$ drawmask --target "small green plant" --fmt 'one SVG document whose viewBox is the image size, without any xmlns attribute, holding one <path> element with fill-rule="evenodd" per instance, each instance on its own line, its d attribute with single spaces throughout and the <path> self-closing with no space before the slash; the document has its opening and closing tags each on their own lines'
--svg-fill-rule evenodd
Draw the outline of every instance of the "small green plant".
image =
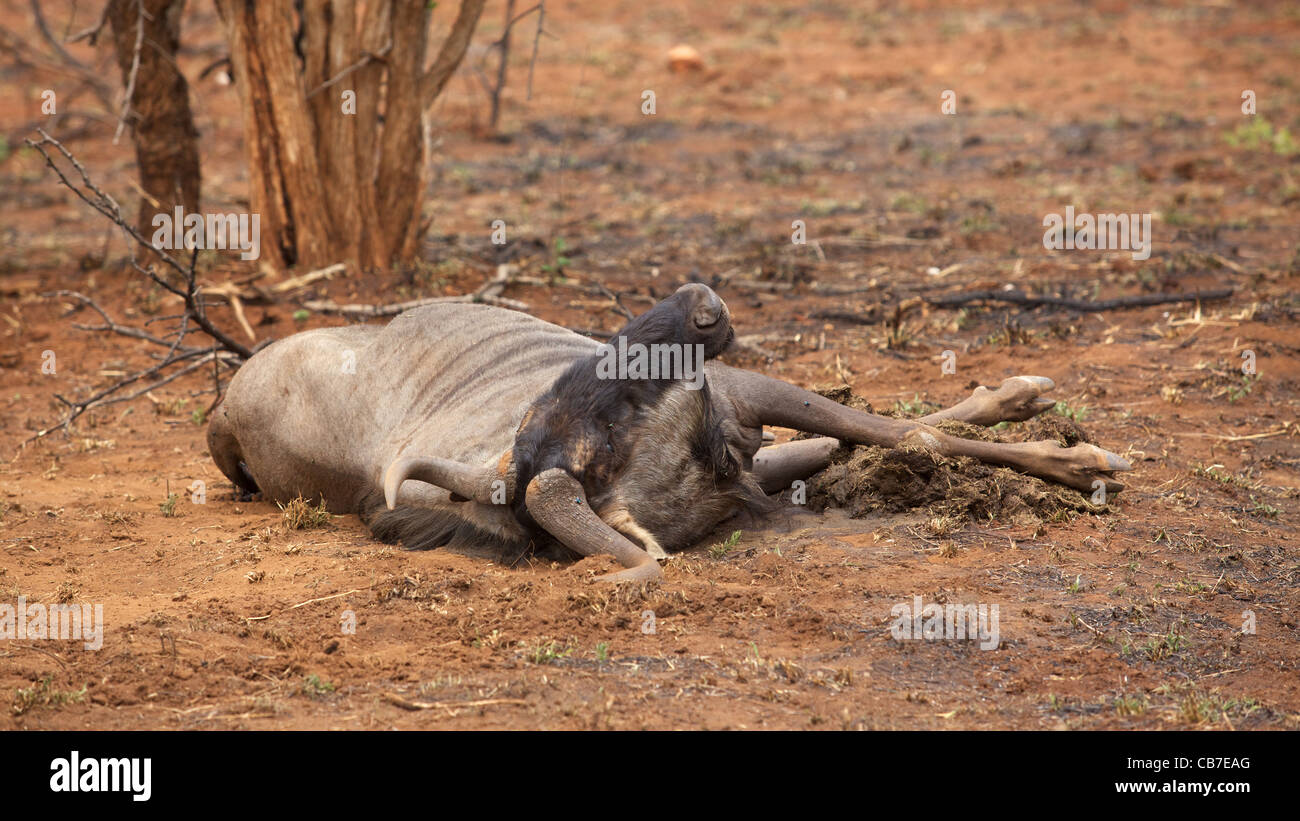
<svg viewBox="0 0 1300 821">
<path fill-rule="evenodd" d="M 321 698 L 336 691 L 336 685 L 326 680 L 322 679 L 316 674 L 311 674 L 305 677 L 304 682 L 301 689 L 304 694 L 311 698 Z"/>
<path fill-rule="evenodd" d="M 1218 469 L 1224 467 L 1218 464 L 1207 466 L 1197 464 L 1192 467 L 1193 475 L 1210 479 L 1222 485 L 1229 485 L 1246 489 L 1256 489 L 1256 484 L 1244 477 L 1233 474 L 1221 473 Z"/>
<path fill-rule="evenodd" d="M 1147 710 L 1148 704 L 1146 697 L 1142 694 L 1136 694 L 1132 695 L 1123 695 L 1114 699 L 1114 705 L 1116 712 L 1119 716 L 1136 716 L 1144 714 Z"/>
<path fill-rule="evenodd" d="M 310 312 L 305 309 L 300 309 L 295 311 L 292 315 L 293 320 L 300 323 L 306 321 L 310 316 Z"/>
<path fill-rule="evenodd" d="M 1231 147 L 1252 150 L 1271 150 L 1279 156 L 1292 156 L 1300 151 L 1300 146 L 1286 128 L 1277 128 L 1262 115 L 1255 115 L 1226 134 L 1224 138 Z"/>
<path fill-rule="evenodd" d="M 606 663 L 609 659 L 609 642 L 601 642 L 597 644 L 595 652 L 596 660 L 601 663 Z"/>
<path fill-rule="evenodd" d="M 87 689 L 87 684 L 79 690 L 59 690 L 54 687 L 52 674 L 47 674 L 40 681 L 36 682 L 30 687 L 17 689 L 11 707 L 12 714 L 19 717 L 35 707 L 54 707 L 68 704 L 84 702 Z"/>
<path fill-rule="evenodd" d="M 709 555 L 715 559 L 720 559 L 733 549 L 740 539 L 742 532 L 741 530 L 736 530 L 723 542 L 714 545 L 709 548 Z"/>
<path fill-rule="evenodd" d="M 206 419 L 206 410 L 202 408 L 197 408 L 192 412 L 191 417 L 195 425 L 201 425 L 205 423 Z"/>
<path fill-rule="evenodd" d="M 1142 649 L 1150 661 L 1159 661 L 1169 657 L 1183 648 L 1186 643 L 1185 638 L 1172 626 L 1164 636 L 1152 637 L 1143 645 Z"/>
<path fill-rule="evenodd" d="M 894 408 L 898 414 L 907 417 L 918 417 L 926 414 L 933 405 L 920 398 L 918 394 L 914 394 L 912 400 L 906 401 L 896 400 Z"/>
<path fill-rule="evenodd" d="M 556 273 L 560 272 L 571 263 L 571 259 L 564 254 L 568 249 L 567 241 L 562 237 L 557 237 L 554 243 L 554 254 L 553 263 L 540 265 L 540 269 L 545 272 L 552 273 Z"/>
<path fill-rule="evenodd" d="M 1253 494 L 1249 497 L 1253 505 L 1249 512 L 1258 514 L 1270 519 L 1277 519 L 1280 513 L 1279 509 L 1269 504 L 1257 501 Z"/>
<path fill-rule="evenodd" d="M 1227 392 L 1228 402 L 1233 403 L 1239 401 L 1249 395 L 1252 391 L 1259 377 L 1255 375 L 1242 374 L 1240 384 L 1229 386 Z"/>
<path fill-rule="evenodd" d="M 310 502 L 299 496 L 290 501 L 287 505 L 278 505 L 283 513 L 283 518 L 286 525 L 290 530 L 311 529 L 317 529 L 325 527 L 330 524 L 331 517 L 326 507 L 325 500 L 321 500 L 318 506 L 313 507 Z"/>
<path fill-rule="evenodd" d="M 917 214 L 924 214 L 931 209 L 929 205 L 924 199 L 914 195 L 905 193 L 895 197 L 891 204 L 890 209 L 893 211 L 902 211 Z"/>
<path fill-rule="evenodd" d="M 974 214 L 963 217 L 959 225 L 959 231 L 964 235 L 969 235 L 994 231 L 998 226 L 989 215 L 983 212 L 979 212 Z"/>
<path fill-rule="evenodd" d="M 176 506 L 179 499 L 179 495 L 175 493 L 169 493 L 165 501 L 159 504 L 162 515 L 169 518 L 176 517 L 179 515 L 176 510 Z"/>
<path fill-rule="evenodd" d="M 527 657 L 532 663 L 540 665 L 545 664 L 552 664 L 559 660 L 566 658 L 572 653 L 573 649 L 554 640 L 540 642 L 528 652 Z"/>
<path fill-rule="evenodd" d="M 1052 412 L 1076 422 L 1081 422 L 1085 420 L 1089 412 L 1088 407 L 1081 405 L 1077 407 L 1073 407 L 1064 401 L 1057 401 L 1052 410 Z"/>
</svg>

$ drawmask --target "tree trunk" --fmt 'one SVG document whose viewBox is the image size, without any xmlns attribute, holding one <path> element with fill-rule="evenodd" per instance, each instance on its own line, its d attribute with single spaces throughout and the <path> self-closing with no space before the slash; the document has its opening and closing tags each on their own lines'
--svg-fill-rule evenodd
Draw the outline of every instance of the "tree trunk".
<svg viewBox="0 0 1300 821">
<path fill-rule="evenodd" d="M 215 0 L 224 25 L 243 108 L 254 210 L 261 214 L 263 252 L 278 271 L 299 264 L 315 268 L 341 261 L 352 267 L 382 268 L 417 255 L 422 202 L 428 179 L 428 136 L 424 114 L 462 60 L 486 0 L 463 0 L 449 34 L 432 66 L 426 71 L 431 4 L 409 0 L 365 0 L 358 16 L 358 0 L 301 0 L 299 14 L 292 0 Z"/>
<path fill-rule="evenodd" d="M 157 212 L 172 215 L 178 204 L 188 213 L 200 212 L 200 170 L 197 134 L 188 99 L 188 84 L 176 65 L 183 0 L 110 0 L 108 14 L 124 88 L 132 87 L 126 122 L 132 129 L 141 187 L 147 196 L 142 200 L 137 220 L 138 228 L 145 237 L 153 235 L 152 219 Z"/>
</svg>

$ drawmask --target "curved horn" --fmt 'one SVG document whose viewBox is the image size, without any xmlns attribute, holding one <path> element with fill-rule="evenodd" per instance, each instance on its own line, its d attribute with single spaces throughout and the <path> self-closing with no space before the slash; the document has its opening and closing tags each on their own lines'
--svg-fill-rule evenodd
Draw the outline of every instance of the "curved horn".
<svg viewBox="0 0 1300 821">
<path fill-rule="evenodd" d="M 408 479 L 427 483 L 451 492 L 453 501 L 471 500 L 485 504 L 493 504 L 493 483 L 499 479 L 505 483 L 505 503 L 509 504 L 513 497 L 515 467 L 509 450 L 502 457 L 496 471 L 488 467 L 476 467 L 452 460 L 435 457 L 408 457 L 395 460 L 385 471 L 384 482 L 385 501 L 390 511 L 396 504 L 398 491 L 402 483 Z"/>
<path fill-rule="evenodd" d="M 660 578 L 662 574 L 658 562 L 645 551 L 598 517 L 588 504 L 581 484 L 561 468 L 550 468 L 532 479 L 527 486 L 525 500 L 528 513 L 542 528 L 569 548 L 585 556 L 600 554 L 612 555 L 627 569 L 599 577 L 601 581 L 620 582 L 624 581 L 645 582 Z"/>
</svg>

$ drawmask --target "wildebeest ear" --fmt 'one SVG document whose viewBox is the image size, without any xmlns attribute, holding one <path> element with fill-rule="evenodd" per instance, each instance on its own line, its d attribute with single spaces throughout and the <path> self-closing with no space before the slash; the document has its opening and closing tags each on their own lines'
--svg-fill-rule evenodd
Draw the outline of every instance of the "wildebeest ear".
<svg viewBox="0 0 1300 821">
<path fill-rule="evenodd" d="M 385 470 L 384 487 L 386 504 L 390 510 L 395 508 L 400 485 L 407 480 L 421 481 L 449 491 L 452 501 L 474 501 L 486 504 L 511 504 L 515 488 L 515 464 L 511 451 L 506 451 L 500 458 L 496 467 L 484 466 L 478 467 L 439 457 L 404 457 L 396 460 Z"/>
<path fill-rule="evenodd" d="M 729 345 L 734 335 L 730 322 L 730 314 L 723 300 L 708 286 L 698 283 L 689 283 L 680 287 L 674 294 L 658 303 L 645 313 L 631 320 L 613 338 L 625 337 L 628 343 L 654 344 L 703 345 L 706 359 L 715 357 Z"/>
</svg>

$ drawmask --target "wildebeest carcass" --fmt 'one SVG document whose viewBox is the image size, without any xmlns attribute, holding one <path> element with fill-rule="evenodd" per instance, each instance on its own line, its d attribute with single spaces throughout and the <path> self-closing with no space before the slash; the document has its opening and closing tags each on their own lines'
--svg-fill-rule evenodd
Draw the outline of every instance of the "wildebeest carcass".
<svg viewBox="0 0 1300 821">
<path fill-rule="evenodd" d="M 274 500 L 323 499 L 334 512 L 357 512 L 377 538 L 415 548 L 444 546 L 512 562 L 531 550 L 568 549 L 582 555 L 611 554 L 628 569 L 601 578 L 614 581 L 651 579 L 661 574 L 656 558 L 692 544 L 740 509 L 770 506 L 768 496 L 825 467 L 840 441 L 891 447 L 907 441 L 951 455 L 966 455 L 1091 492 L 1100 480 L 1111 493 L 1123 488 L 1112 475 L 1131 466 L 1119 456 L 1086 443 L 1066 448 L 1055 442 L 995 443 L 951 437 L 933 426 L 946 418 L 984 426 L 1027 419 L 1054 405 L 1040 396 L 1054 385 L 1047 377 L 1011 377 L 995 390 L 981 387 L 960 404 L 917 420 L 892 419 L 855 410 L 785 382 L 713 360 L 733 339 L 728 308 L 709 287 L 691 283 L 633 320 L 606 345 L 520 312 L 473 304 L 436 304 L 405 312 L 384 327 L 365 325 L 306 331 L 270 345 L 243 365 L 213 417 L 207 438 L 214 461 L 239 489 Z M 819 437 L 764 448 L 764 424 L 793 428 Z M 651 366 L 624 361 L 648 350 Z"/>
</svg>

